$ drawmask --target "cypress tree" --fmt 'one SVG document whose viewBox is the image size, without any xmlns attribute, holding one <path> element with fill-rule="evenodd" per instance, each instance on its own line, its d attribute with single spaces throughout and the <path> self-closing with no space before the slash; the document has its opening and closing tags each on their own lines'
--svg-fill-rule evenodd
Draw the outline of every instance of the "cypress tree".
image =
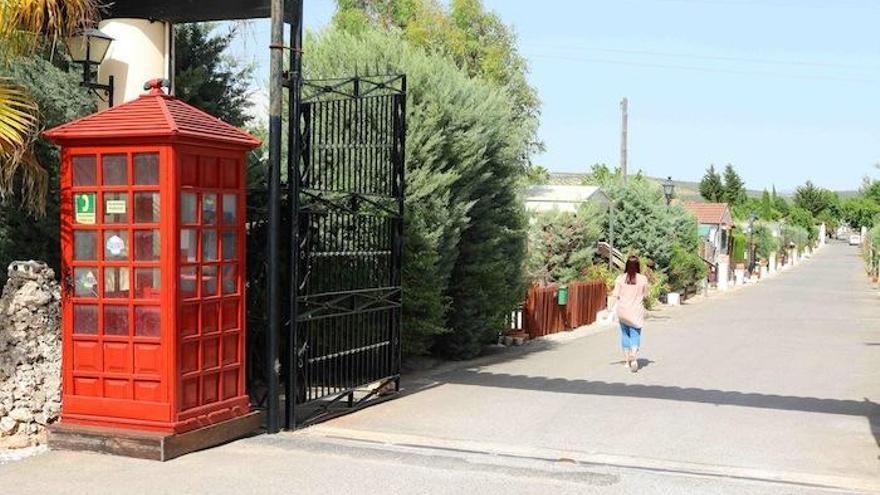
<svg viewBox="0 0 880 495">
<path fill-rule="evenodd" d="M 704 199 L 710 202 L 720 202 L 724 201 L 724 186 L 721 177 L 715 169 L 714 164 L 711 164 L 702 179 L 699 185 L 699 192 Z"/>
<path fill-rule="evenodd" d="M 747 197 L 744 183 L 731 164 L 727 164 L 724 171 L 724 200 L 733 206 L 737 205 L 745 201 Z"/>
</svg>

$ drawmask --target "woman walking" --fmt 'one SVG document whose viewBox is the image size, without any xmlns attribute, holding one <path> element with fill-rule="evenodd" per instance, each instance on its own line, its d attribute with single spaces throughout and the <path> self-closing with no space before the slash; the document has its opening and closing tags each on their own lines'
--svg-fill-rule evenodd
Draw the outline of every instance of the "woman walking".
<svg viewBox="0 0 880 495">
<path fill-rule="evenodd" d="M 638 257 L 630 256 L 627 260 L 624 273 L 617 277 L 612 295 L 614 308 L 619 321 L 621 332 L 621 344 L 624 356 L 624 365 L 634 372 L 638 371 L 638 362 L 637 358 L 640 345 L 641 332 L 644 324 L 645 312 L 644 299 L 647 293 L 648 283 L 647 277 L 640 273 L 640 262 Z"/>
</svg>

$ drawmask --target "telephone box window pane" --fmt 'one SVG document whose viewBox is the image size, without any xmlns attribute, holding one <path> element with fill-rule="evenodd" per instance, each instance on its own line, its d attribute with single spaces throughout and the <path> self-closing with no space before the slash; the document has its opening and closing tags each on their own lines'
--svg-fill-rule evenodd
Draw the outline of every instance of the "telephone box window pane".
<svg viewBox="0 0 880 495">
<path fill-rule="evenodd" d="M 217 194 L 204 194 L 202 200 L 202 224 L 209 225 L 214 225 L 217 221 Z"/>
<path fill-rule="evenodd" d="M 197 204 L 197 197 L 195 193 L 189 193 L 185 192 L 181 194 L 180 201 L 181 223 L 186 224 L 195 224 L 197 220 L 196 212 Z"/>
<path fill-rule="evenodd" d="M 93 192 L 91 193 L 80 193 L 74 195 L 74 223 L 92 225 L 96 224 L 97 194 Z"/>
<path fill-rule="evenodd" d="M 228 232 L 222 232 L 222 256 L 223 260 L 232 260 L 236 259 L 237 239 L 237 234 L 233 231 Z"/>
<path fill-rule="evenodd" d="M 103 197 L 104 205 L 103 211 L 104 213 L 104 223 L 111 224 L 127 223 L 129 218 L 128 213 L 128 202 L 127 193 L 104 193 Z"/>
<path fill-rule="evenodd" d="M 234 194 L 224 194 L 222 202 L 223 212 L 223 223 L 228 224 L 235 224 L 237 219 L 237 196 Z"/>
<path fill-rule="evenodd" d="M 129 269 L 124 267 L 104 267 L 104 298 L 128 298 L 130 288 Z"/>
<path fill-rule="evenodd" d="M 201 293 L 202 297 L 209 297 L 217 294 L 217 266 L 202 266 L 202 284 Z"/>
<path fill-rule="evenodd" d="M 73 333 L 83 335 L 96 335 L 98 324 L 98 305 L 92 305 L 75 304 L 73 310 Z"/>
<path fill-rule="evenodd" d="M 104 305 L 104 322 L 103 326 L 105 335 L 122 336 L 127 336 L 129 333 L 129 308 L 127 305 L 123 306 L 113 305 Z"/>
<path fill-rule="evenodd" d="M 89 261 L 97 259 L 97 231 L 74 231 L 74 260 L 79 261 Z"/>
<path fill-rule="evenodd" d="M 218 259 L 217 246 L 217 232 L 214 230 L 204 230 L 202 233 L 202 261 L 215 261 Z"/>
<path fill-rule="evenodd" d="M 197 261 L 197 255 L 198 235 L 196 229 L 181 229 L 180 234 L 180 261 L 184 263 L 191 263 Z"/>
<path fill-rule="evenodd" d="M 135 297 L 141 299 L 157 299 L 160 295 L 161 278 L 159 268 L 135 268 Z"/>
<path fill-rule="evenodd" d="M 134 170 L 134 185 L 159 185 L 159 157 L 158 153 L 136 153 L 133 158 Z"/>
<path fill-rule="evenodd" d="M 159 337 L 160 333 L 160 311 L 158 307 L 135 306 L 135 335 L 142 337 Z"/>
<path fill-rule="evenodd" d="M 237 292 L 237 284 L 238 280 L 237 271 L 237 265 L 224 265 L 222 269 L 222 294 L 233 294 Z"/>
<path fill-rule="evenodd" d="M 196 296 L 197 272 L 197 268 L 193 266 L 180 267 L 179 284 L 180 297 L 185 298 L 191 298 Z"/>
<path fill-rule="evenodd" d="M 97 177 L 96 173 L 97 165 L 96 155 L 80 155 L 72 157 L 73 186 L 93 186 L 97 185 Z"/>
<path fill-rule="evenodd" d="M 104 259 L 107 261 L 123 261 L 129 258 L 129 248 L 128 232 L 124 230 L 106 230 L 104 233 Z"/>
<path fill-rule="evenodd" d="M 134 195 L 134 219 L 135 223 L 159 223 L 160 213 L 160 195 L 156 192 L 136 192 Z"/>
<path fill-rule="evenodd" d="M 152 229 L 150 230 L 138 230 L 134 232 L 135 255 L 135 259 L 139 261 L 155 261 L 159 260 L 160 252 L 160 234 L 158 229 Z"/>
<path fill-rule="evenodd" d="M 79 267 L 74 269 L 74 295 L 77 297 L 85 297 L 94 298 L 98 297 L 98 272 L 97 267 Z"/>
<path fill-rule="evenodd" d="M 124 154 L 115 154 L 113 155 L 103 155 L 102 158 L 103 185 L 108 186 L 121 186 L 128 185 L 127 156 Z"/>
</svg>

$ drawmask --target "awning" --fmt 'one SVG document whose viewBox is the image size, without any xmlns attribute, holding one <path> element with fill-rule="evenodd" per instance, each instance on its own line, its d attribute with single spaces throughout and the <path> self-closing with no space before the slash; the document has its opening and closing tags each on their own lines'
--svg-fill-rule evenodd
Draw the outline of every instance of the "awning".
<svg viewBox="0 0 880 495">
<path fill-rule="evenodd" d="M 177 23 L 229 20 L 261 18 L 268 18 L 270 14 L 270 0 L 214 0 L 210 1 L 198 0 L 114 0 L 105 10 L 103 18 L 135 18 L 166 21 Z M 285 17 L 286 22 L 290 22 L 292 15 L 293 0 L 287 0 L 284 5 L 288 13 Z"/>
<path fill-rule="evenodd" d="M 698 226 L 698 235 L 702 237 L 704 237 L 708 236 L 711 232 L 712 226 L 703 224 Z"/>
</svg>

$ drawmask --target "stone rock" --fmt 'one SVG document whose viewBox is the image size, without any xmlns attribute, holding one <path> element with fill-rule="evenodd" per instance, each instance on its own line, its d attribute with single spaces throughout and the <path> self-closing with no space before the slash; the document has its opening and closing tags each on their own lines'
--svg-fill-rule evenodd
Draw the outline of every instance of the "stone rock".
<svg viewBox="0 0 880 495">
<path fill-rule="evenodd" d="M 28 261 L 11 263 L 6 273 L 9 277 L 0 297 L 0 436 L 4 437 L 1 447 L 36 445 L 45 441 L 45 425 L 56 422 L 60 413 L 61 385 L 60 286 L 54 279 L 55 273 L 44 263 Z"/>
<path fill-rule="evenodd" d="M 8 435 L 13 434 L 19 422 L 8 416 L 4 416 L 3 418 L 0 418 L 0 434 L 4 435 Z"/>
</svg>

